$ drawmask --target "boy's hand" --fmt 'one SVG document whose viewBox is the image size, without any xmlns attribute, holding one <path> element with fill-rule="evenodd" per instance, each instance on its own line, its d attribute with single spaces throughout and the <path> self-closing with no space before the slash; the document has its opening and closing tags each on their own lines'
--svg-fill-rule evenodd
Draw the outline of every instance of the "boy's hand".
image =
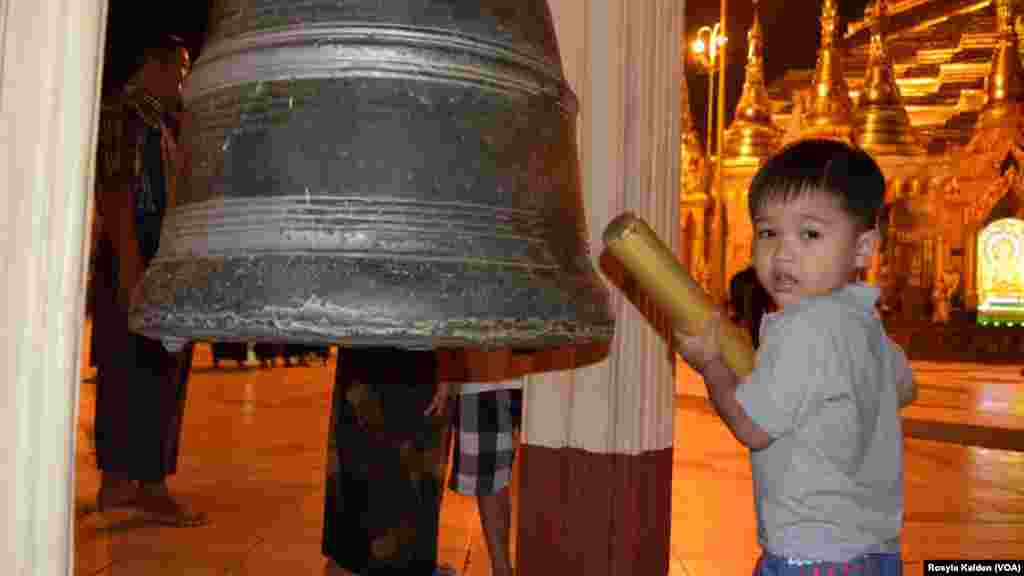
<svg viewBox="0 0 1024 576">
<path fill-rule="evenodd" d="M 448 402 L 448 398 L 451 386 L 451 382 L 442 378 L 438 383 L 435 394 L 430 403 L 424 412 L 424 416 L 443 416 Z"/>
<path fill-rule="evenodd" d="M 678 354 L 697 372 L 703 374 L 708 365 L 721 357 L 721 351 L 718 342 L 718 334 L 722 318 L 720 313 L 716 312 L 705 324 L 700 334 L 693 336 L 687 334 L 677 329 L 675 331 L 675 348 Z"/>
</svg>

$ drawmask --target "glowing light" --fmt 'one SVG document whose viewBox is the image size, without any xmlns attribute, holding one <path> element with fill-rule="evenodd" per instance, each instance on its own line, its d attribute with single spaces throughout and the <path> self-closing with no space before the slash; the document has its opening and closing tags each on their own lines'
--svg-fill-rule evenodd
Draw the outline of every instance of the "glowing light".
<svg viewBox="0 0 1024 576">
<path fill-rule="evenodd" d="M 991 321 L 997 327 L 1003 325 L 1012 326 L 1019 322 L 1024 322 L 1024 220 L 1007 218 L 993 222 L 982 231 L 978 238 L 977 252 L 979 256 L 978 265 L 979 323 L 984 325 Z"/>
</svg>

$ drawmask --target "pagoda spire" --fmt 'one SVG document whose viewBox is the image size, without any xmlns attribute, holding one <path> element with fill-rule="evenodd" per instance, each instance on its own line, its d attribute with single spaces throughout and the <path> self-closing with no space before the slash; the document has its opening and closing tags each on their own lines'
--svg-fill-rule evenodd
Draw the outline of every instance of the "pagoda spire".
<svg viewBox="0 0 1024 576">
<path fill-rule="evenodd" d="M 821 22 L 821 44 L 816 65 L 811 94 L 803 122 L 802 137 L 839 137 L 849 140 L 852 107 L 849 95 L 849 90 L 844 77 L 838 38 L 839 18 L 836 0 L 824 0 L 822 7 Z"/>
<path fill-rule="evenodd" d="M 926 152 L 911 125 L 909 116 L 905 109 L 885 45 L 885 38 L 888 22 L 888 12 L 885 0 L 875 0 L 867 7 L 865 16 L 871 31 L 868 66 L 858 107 L 854 114 L 853 131 L 855 142 L 870 153 L 880 155 L 899 155 L 908 156 Z"/>
<path fill-rule="evenodd" d="M 782 132 L 773 122 L 769 98 L 764 80 L 763 51 L 763 36 L 758 11 L 758 1 L 753 2 L 754 9 L 752 25 L 748 33 L 748 52 L 745 79 L 741 96 L 736 109 L 733 122 L 725 136 L 724 158 L 731 161 L 749 161 L 758 163 L 772 154 L 780 144 Z"/>
<path fill-rule="evenodd" d="M 1018 104 L 1024 95 L 1024 83 L 1022 79 L 1021 63 L 1018 48 L 1018 41 L 1014 26 L 1016 9 L 1014 0 L 995 0 L 998 33 L 999 40 L 986 83 L 987 100 L 979 119 L 978 125 L 986 125 L 1015 112 Z"/>
</svg>

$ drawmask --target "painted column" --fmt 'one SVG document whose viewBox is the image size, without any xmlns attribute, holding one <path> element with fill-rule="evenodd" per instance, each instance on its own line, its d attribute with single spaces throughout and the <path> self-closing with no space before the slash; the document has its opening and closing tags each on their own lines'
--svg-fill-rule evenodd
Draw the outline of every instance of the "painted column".
<svg viewBox="0 0 1024 576">
<path fill-rule="evenodd" d="M 2 573 L 19 576 L 69 576 L 73 569 L 73 518 L 75 427 L 77 420 L 80 340 L 83 330 L 88 219 L 107 5 L 106 0 L 0 0 L 0 109 L 4 127 L 0 147 L 0 171 L 4 202 L 0 227 L 4 285 L 4 355 L 1 361 L 3 399 L 0 403 L 0 433 L 4 473 L 0 475 L 0 520 Z"/>
<path fill-rule="evenodd" d="M 668 573 L 672 470 L 673 402 L 673 358 L 664 339 L 634 306 L 639 305 L 655 318 L 661 318 L 641 294 L 630 294 L 630 300 L 614 287 L 612 304 L 618 325 L 608 358 L 576 370 L 560 370 L 530 377 L 525 391 L 524 440 L 521 451 L 518 555 L 519 574 L 663 576 Z M 592 255 L 596 260 L 604 249 L 600 237 L 609 220 L 629 209 L 646 220 L 670 246 L 677 246 L 679 225 L 679 89 L 683 68 L 678 52 L 686 3 L 678 0 L 551 1 L 565 72 L 581 103 L 580 126 L 580 164 Z M 587 350 L 565 351 L 552 365 L 569 365 Z M 615 277 L 615 261 L 601 258 L 604 273 Z"/>
<path fill-rule="evenodd" d="M 702 202 L 694 212 L 695 231 L 694 232 L 695 239 L 690 267 L 691 274 L 697 269 L 697 262 L 702 261 L 706 263 L 706 255 L 705 239 L 707 235 L 706 228 L 707 225 L 705 217 L 707 211 L 706 204 Z"/>
</svg>

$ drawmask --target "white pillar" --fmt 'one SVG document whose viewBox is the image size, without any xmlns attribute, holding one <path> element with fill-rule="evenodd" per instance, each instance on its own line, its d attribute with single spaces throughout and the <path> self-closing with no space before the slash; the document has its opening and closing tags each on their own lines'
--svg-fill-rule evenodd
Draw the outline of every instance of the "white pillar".
<svg viewBox="0 0 1024 576">
<path fill-rule="evenodd" d="M 679 86 L 683 70 L 678 51 L 683 29 L 684 1 L 667 0 L 588 2 L 584 0 L 551 0 L 566 76 L 581 102 L 580 129 L 582 184 L 593 261 L 597 262 L 603 247 L 600 234 L 613 218 L 627 209 L 643 217 L 669 246 L 677 246 L 679 222 Z M 595 452 L 635 453 L 672 446 L 672 360 L 664 340 L 617 288 L 611 287 L 616 330 L 609 359 L 578 370 L 531 376 L 527 389 L 528 405 L 524 433 L 528 443 L 554 448 L 576 447 Z"/>
<path fill-rule="evenodd" d="M 521 566 L 547 566 L 550 572 L 600 574 L 651 573 L 663 554 L 666 568 L 674 405 L 673 358 L 664 340 L 618 288 L 612 287 L 612 305 L 617 328 L 608 359 L 584 368 L 531 376 L 526 389 L 519 544 Z M 580 100 L 580 166 L 592 257 L 597 262 L 604 248 L 600 236 L 610 220 L 627 210 L 645 219 L 668 245 L 677 247 L 679 226 L 680 88 L 684 65 L 679 53 L 686 2 L 679 0 L 550 0 L 567 79 Z M 570 487 L 560 500 L 551 494 L 559 481 L 576 483 L 583 470 L 614 477 L 595 477 L 589 486 Z M 575 556 L 584 549 L 611 551 L 610 558 L 598 554 L 595 566 L 561 562 L 561 557 Z M 545 535 L 537 535 L 551 525 L 548 514 L 555 514 L 563 527 Z M 633 502 L 643 509 L 632 511 L 608 504 L 612 502 Z M 584 517 L 590 510 L 604 515 L 591 521 Z M 648 506 L 647 499 L 656 492 L 659 504 Z M 635 556 L 643 566 L 623 567 Z M 647 541 L 630 529 L 648 530 Z M 613 528 L 602 531 L 602 521 Z"/>
<path fill-rule="evenodd" d="M 73 568 L 73 524 L 75 429 L 77 418 L 80 344 L 84 313 L 87 218 L 91 190 L 107 2 L 103 0 L 0 0 L 0 108 L 4 129 L 0 138 L 0 175 L 5 201 L 0 228 L 4 286 L 4 354 L 0 364 L 4 393 L 0 408 L 0 440 L 3 444 L 3 472 L 0 476 L 0 522 L 3 547 L 0 558 L 3 573 L 20 576 L 69 576 Z"/>
</svg>

